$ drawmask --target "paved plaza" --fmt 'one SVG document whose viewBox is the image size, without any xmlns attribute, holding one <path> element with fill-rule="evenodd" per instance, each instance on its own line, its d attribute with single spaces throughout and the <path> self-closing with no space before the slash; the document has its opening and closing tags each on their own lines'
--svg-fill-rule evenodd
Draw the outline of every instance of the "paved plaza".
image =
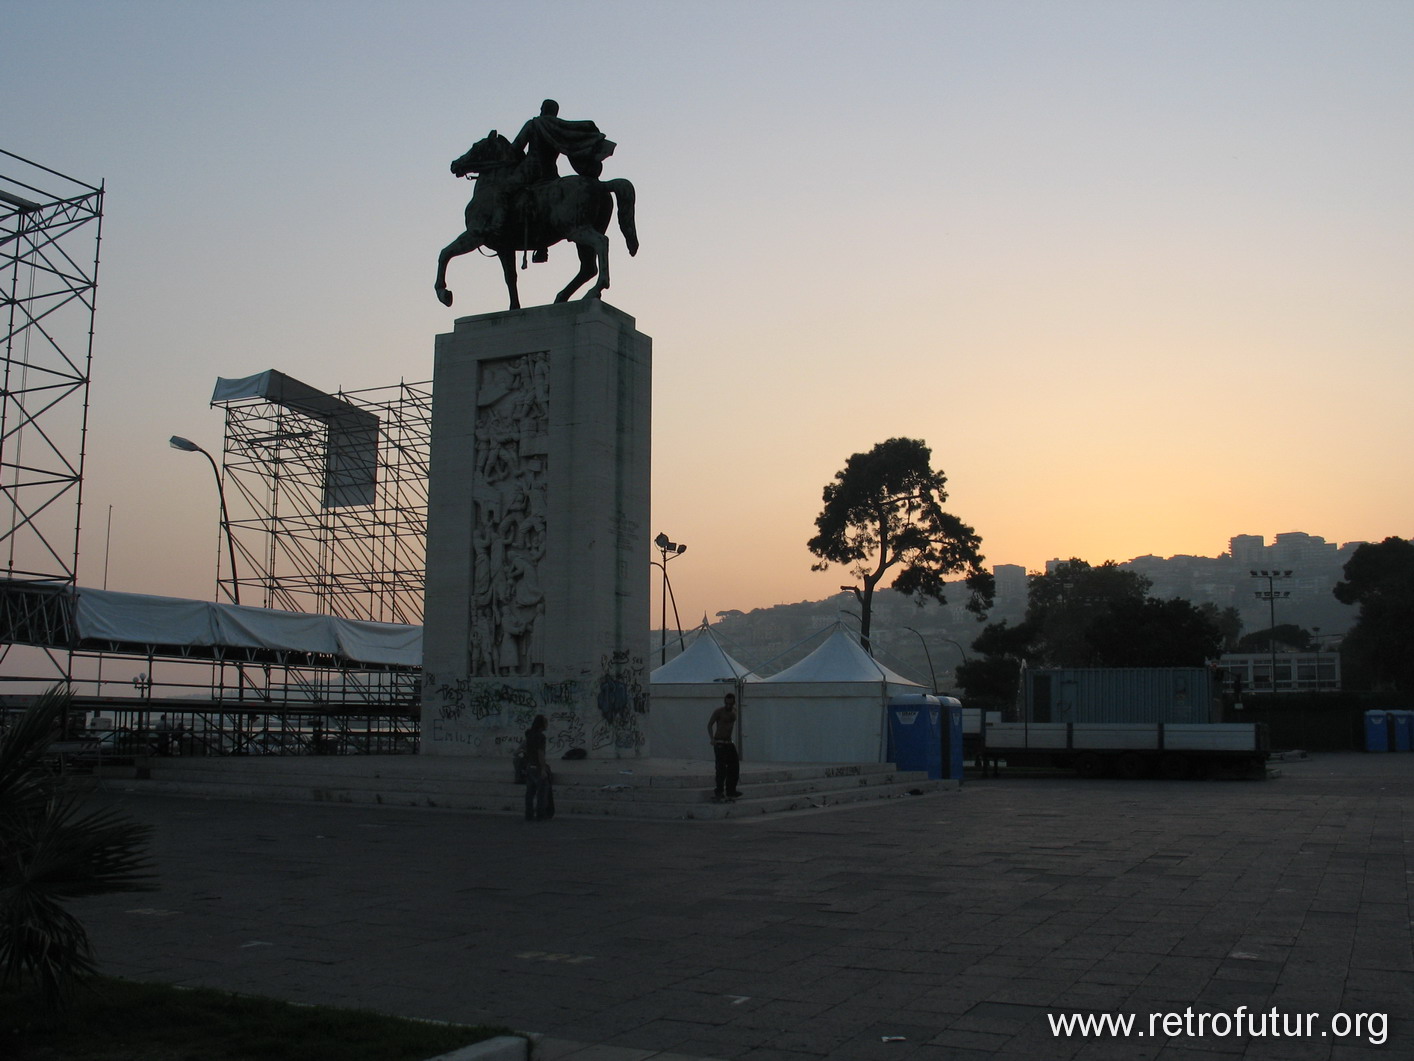
<svg viewBox="0 0 1414 1061">
<path fill-rule="evenodd" d="M 672 1055 L 752 1061 L 981 1061 L 985 1059 L 1275 1059 L 1414 1058 L 1414 986 L 1410 894 L 1414 857 L 1414 755 L 1343 754 L 1277 764 L 1274 780 L 1177 782 L 1018 777 L 967 781 L 962 790 L 825 811 L 717 823 L 558 818 L 546 823 L 452 811 L 325 804 L 277 804 L 138 795 L 111 781 L 103 795 L 152 825 L 160 889 L 78 902 L 107 973 L 451 1021 L 501 1023 L 549 1037 L 547 1054 L 574 1052 L 575 1061 L 623 1061 Z M 1054 1033 L 1052 1019 L 1135 1016 L 1129 1031 Z"/>
</svg>

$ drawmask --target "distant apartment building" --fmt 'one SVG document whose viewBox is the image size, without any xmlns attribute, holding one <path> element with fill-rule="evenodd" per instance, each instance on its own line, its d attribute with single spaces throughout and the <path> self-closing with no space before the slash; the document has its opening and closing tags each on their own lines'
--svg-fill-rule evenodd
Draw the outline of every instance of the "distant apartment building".
<svg viewBox="0 0 1414 1061">
<path fill-rule="evenodd" d="M 1221 609 L 1236 608 L 1247 633 L 1273 626 L 1273 603 L 1276 625 L 1293 624 L 1328 637 L 1346 632 L 1355 620 L 1356 610 L 1335 600 L 1332 591 L 1359 542 L 1335 544 L 1319 536 L 1297 531 L 1277 534 L 1269 545 L 1264 534 L 1238 534 L 1229 539 L 1227 552 L 1217 557 L 1144 555 L 1119 564 L 1142 575 L 1151 582 L 1150 594 L 1160 599 L 1181 598 L 1197 604 L 1211 604 Z M 1284 573 L 1269 586 L 1280 595 L 1275 602 L 1257 595 L 1270 589 L 1265 579 L 1252 573 L 1275 570 Z M 1048 573 L 1065 561 L 1056 559 L 1045 564 Z"/>
<path fill-rule="evenodd" d="M 995 590 L 998 598 L 1019 598 L 1025 600 L 1028 593 L 1027 571 L 1023 565 L 1002 564 L 993 566 L 992 571 L 995 581 Z"/>
<path fill-rule="evenodd" d="M 1221 656 L 1217 665 L 1223 673 L 1224 691 L 1239 699 L 1244 695 L 1297 692 L 1317 692 L 1338 691 L 1341 687 L 1340 655 L 1334 651 L 1305 652 L 1229 653 Z"/>
</svg>

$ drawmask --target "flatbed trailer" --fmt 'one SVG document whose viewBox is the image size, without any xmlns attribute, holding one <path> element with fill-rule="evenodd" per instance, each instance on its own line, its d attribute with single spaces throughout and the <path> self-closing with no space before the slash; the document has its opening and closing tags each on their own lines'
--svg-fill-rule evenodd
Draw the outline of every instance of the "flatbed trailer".
<svg viewBox="0 0 1414 1061">
<path fill-rule="evenodd" d="M 1208 776 L 1219 770 L 1249 772 L 1264 776 L 1270 745 L 1267 726 L 1260 723 L 989 723 L 982 727 L 981 757 L 984 768 L 991 763 L 994 774 L 1002 761 L 1009 766 L 1051 767 L 1074 770 L 1082 777 L 1116 776 L 1129 779 L 1153 776 L 1175 779 Z"/>
</svg>

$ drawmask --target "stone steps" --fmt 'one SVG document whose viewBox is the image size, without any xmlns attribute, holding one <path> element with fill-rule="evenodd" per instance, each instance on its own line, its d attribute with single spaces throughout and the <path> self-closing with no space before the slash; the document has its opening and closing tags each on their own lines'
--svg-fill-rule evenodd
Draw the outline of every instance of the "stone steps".
<svg viewBox="0 0 1414 1061">
<path fill-rule="evenodd" d="M 509 762 L 465 762 L 416 756 L 352 756 L 344 757 L 154 758 L 119 785 L 134 792 L 203 798 L 288 802 L 342 802 L 513 814 L 523 814 L 523 787 L 514 783 Z M 698 820 L 735 819 L 824 808 L 870 800 L 913 797 L 957 787 L 955 782 L 930 781 L 923 773 L 900 771 L 891 764 L 755 764 L 742 770 L 740 799 L 722 804 L 711 800 L 713 780 L 710 763 L 664 760 L 554 762 L 557 816 Z"/>
</svg>

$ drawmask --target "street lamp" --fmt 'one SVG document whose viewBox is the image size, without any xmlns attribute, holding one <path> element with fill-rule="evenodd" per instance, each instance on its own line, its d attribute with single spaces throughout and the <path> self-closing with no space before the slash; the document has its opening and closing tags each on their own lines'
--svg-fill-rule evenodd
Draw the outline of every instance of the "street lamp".
<svg viewBox="0 0 1414 1061">
<path fill-rule="evenodd" d="M 234 603 L 240 605 L 239 584 L 236 565 L 234 544 L 220 471 L 214 459 L 205 449 L 188 439 L 174 435 L 169 440 L 170 447 L 179 451 L 200 453 L 208 460 L 216 480 L 221 510 L 221 520 L 226 539 L 232 578 L 231 587 L 228 593 Z M 220 584 L 218 569 L 218 585 Z"/>
<path fill-rule="evenodd" d="M 1271 659 L 1271 691 L 1275 695 L 1277 688 L 1275 622 L 1275 600 L 1280 599 L 1287 599 L 1290 595 L 1289 591 L 1277 591 L 1273 588 L 1275 580 L 1292 578 L 1293 570 L 1264 570 L 1250 570 L 1250 576 L 1257 579 L 1266 579 L 1268 586 L 1266 591 L 1256 591 L 1255 595 L 1259 599 L 1268 601 L 1270 610 L 1269 621 L 1269 648 Z"/>
<path fill-rule="evenodd" d="M 654 566 L 659 566 L 663 573 L 663 591 L 661 595 L 661 614 L 660 627 L 661 649 L 660 666 L 666 664 L 666 613 L 668 600 L 672 594 L 667 567 L 668 561 L 681 555 L 686 549 L 687 545 L 671 542 L 665 534 L 660 532 L 654 540 L 654 545 L 660 550 L 661 562 L 652 562 Z M 674 597 L 673 602 L 675 618 L 680 626 Z"/>
<path fill-rule="evenodd" d="M 931 654 L 928 648 L 926 640 L 922 634 L 914 628 L 907 626 L 903 628 L 918 636 L 923 647 L 929 668 L 932 692 L 936 696 L 938 692 L 936 677 L 931 658 Z"/>
</svg>

